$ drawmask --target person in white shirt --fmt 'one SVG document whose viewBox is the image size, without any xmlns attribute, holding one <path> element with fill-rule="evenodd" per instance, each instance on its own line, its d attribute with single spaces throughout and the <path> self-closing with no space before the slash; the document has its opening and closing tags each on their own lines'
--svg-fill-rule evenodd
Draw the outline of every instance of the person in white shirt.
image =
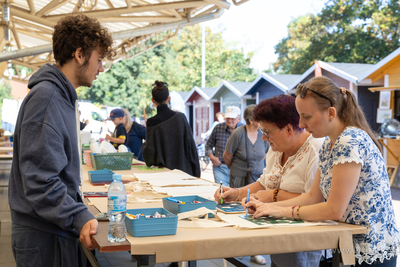
<svg viewBox="0 0 400 267">
<path fill-rule="evenodd" d="M 253 112 L 253 119 L 260 123 L 260 130 L 263 134 L 263 140 L 269 141 L 270 147 L 266 157 L 266 167 L 257 182 L 248 185 L 240 188 L 223 187 L 223 193 L 221 197 L 220 190 L 217 190 L 214 196 L 218 204 L 223 197 L 223 202 L 240 201 L 246 197 L 249 188 L 252 197 L 264 203 L 281 201 L 293 198 L 309 191 L 316 173 L 318 164 L 318 152 L 324 139 L 314 139 L 311 134 L 299 127 L 299 121 L 300 117 L 296 109 L 294 96 L 280 95 L 272 98 L 261 101 L 257 106 Z M 311 251 L 307 252 L 290 253 L 275 255 L 271 255 L 272 266 L 302 266 L 307 267 L 318 266 L 323 251 Z"/>
</svg>

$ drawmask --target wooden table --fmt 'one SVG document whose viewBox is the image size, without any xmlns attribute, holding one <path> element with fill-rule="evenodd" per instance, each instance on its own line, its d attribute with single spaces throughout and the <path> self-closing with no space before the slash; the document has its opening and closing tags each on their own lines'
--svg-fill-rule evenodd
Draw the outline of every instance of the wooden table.
<svg viewBox="0 0 400 267">
<path fill-rule="evenodd" d="M 13 151 L 13 147 L 0 147 L 0 153 L 12 153 Z"/>
<path fill-rule="evenodd" d="M 135 242 L 131 243 L 127 241 L 120 243 L 112 243 L 107 240 L 108 222 L 99 222 L 98 233 L 92 237 L 98 249 L 101 252 L 129 251 L 133 255 L 155 255 L 157 263 L 167 262 L 186 261 L 192 262 L 198 260 L 224 258 L 233 263 L 237 262 L 233 257 L 284 253 L 306 251 L 341 248 L 346 253 L 342 254 L 347 262 L 355 256 L 345 249 L 353 249 L 352 235 L 366 233 L 366 227 L 342 223 L 335 226 L 299 227 L 247 230 L 238 230 L 232 227 L 218 228 L 177 228 L 177 235 L 165 236 L 143 237 L 134 238 Z M 130 208 L 141 208 L 162 207 L 162 203 L 146 203 L 130 204 Z M 340 256 L 335 253 L 335 266 L 340 266 Z M 98 213 L 94 206 L 89 207 L 93 213 Z M 126 174 L 129 171 L 122 171 Z"/>
</svg>

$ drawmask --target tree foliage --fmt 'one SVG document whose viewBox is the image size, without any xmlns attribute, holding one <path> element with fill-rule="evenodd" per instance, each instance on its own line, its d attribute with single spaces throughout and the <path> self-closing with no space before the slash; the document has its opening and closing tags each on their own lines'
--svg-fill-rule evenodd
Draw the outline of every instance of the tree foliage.
<svg viewBox="0 0 400 267">
<path fill-rule="evenodd" d="M 106 72 L 98 76 L 98 80 L 94 82 L 92 88 L 79 88 L 78 93 L 80 99 L 90 100 L 94 103 L 125 107 L 132 112 L 131 116 L 140 116 L 144 107 L 148 114 L 153 112 L 149 109 L 152 85 L 156 79 L 168 83 L 169 91 L 189 91 L 195 86 L 201 86 L 201 72 L 202 30 L 200 25 L 180 29 L 177 37 L 138 56 L 129 60 L 121 60 L 116 63 Z M 229 49 L 229 44 L 224 41 L 221 33 L 212 33 L 210 29 L 206 28 L 206 87 L 217 87 L 223 79 L 231 81 L 253 81 L 256 75 L 249 66 L 253 52 L 245 56 L 242 50 L 234 49 Z"/>
<path fill-rule="evenodd" d="M 2 112 L 3 100 L 6 99 L 12 99 L 11 90 L 11 85 L 9 81 L 5 79 L 1 79 L 0 82 L 0 118 L 2 118 Z"/>
<path fill-rule="evenodd" d="M 274 70 L 279 73 L 286 73 L 301 74 L 314 64 L 314 60 L 320 60 L 330 62 L 353 63 L 376 63 L 399 47 L 400 27 L 400 6 L 397 0 L 329 0 L 318 15 L 309 14 L 293 19 L 288 26 L 288 36 L 282 39 L 275 47 L 275 52 L 278 56 L 278 60 L 273 64 Z"/>
</svg>

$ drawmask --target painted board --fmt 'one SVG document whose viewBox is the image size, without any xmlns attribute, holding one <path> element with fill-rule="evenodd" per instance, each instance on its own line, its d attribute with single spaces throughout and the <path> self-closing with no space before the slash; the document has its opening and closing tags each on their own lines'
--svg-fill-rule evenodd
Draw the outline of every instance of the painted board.
<svg viewBox="0 0 400 267">
<path fill-rule="evenodd" d="M 253 220 L 252 215 L 239 215 L 239 217 L 244 219 L 257 225 L 267 225 L 274 224 L 272 225 L 285 224 L 283 225 L 292 224 L 302 224 L 305 222 L 303 221 L 291 220 L 279 218 L 277 218 L 270 216 L 263 216 L 256 218 L 254 218 Z"/>
<path fill-rule="evenodd" d="M 228 214 L 237 213 L 242 213 L 246 211 L 243 209 L 241 202 L 227 202 L 229 203 L 217 204 L 217 210 L 224 213 L 230 213 Z"/>
</svg>

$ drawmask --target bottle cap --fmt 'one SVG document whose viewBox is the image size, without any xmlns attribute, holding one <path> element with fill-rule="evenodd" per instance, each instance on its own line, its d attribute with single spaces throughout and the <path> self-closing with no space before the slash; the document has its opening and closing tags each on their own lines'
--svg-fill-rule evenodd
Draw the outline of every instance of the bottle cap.
<svg viewBox="0 0 400 267">
<path fill-rule="evenodd" d="M 122 178 L 121 174 L 113 174 L 113 180 L 117 180 L 121 181 L 122 179 Z"/>
</svg>

